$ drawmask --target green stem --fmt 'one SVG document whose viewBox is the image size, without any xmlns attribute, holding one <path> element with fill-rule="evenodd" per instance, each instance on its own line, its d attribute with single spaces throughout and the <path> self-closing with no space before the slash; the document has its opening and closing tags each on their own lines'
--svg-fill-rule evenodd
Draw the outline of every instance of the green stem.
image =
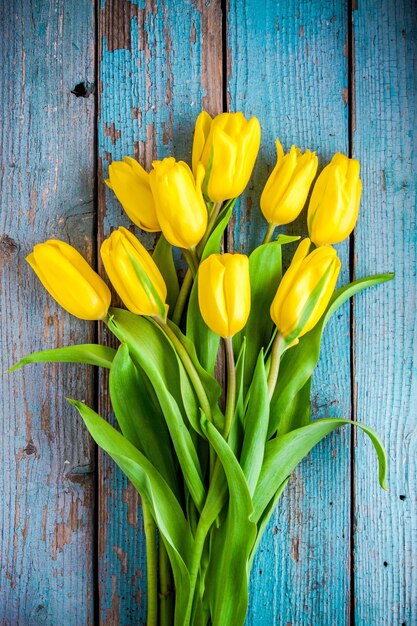
<svg viewBox="0 0 417 626">
<path fill-rule="evenodd" d="M 270 224 L 269 222 L 268 226 L 263 242 L 263 244 L 269 243 L 271 240 L 273 236 L 276 226 L 275 224 Z"/>
<path fill-rule="evenodd" d="M 156 533 L 156 526 L 147 505 L 142 503 L 143 516 L 146 544 L 147 566 L 147 592 L 148 596 L 147 613 L 147 626 L 158 626 L 158 591 L 157 568 Z"/>
<path fill-rule="evenodd" d="M 285 344 L 283 337 L 279 331 L 274 340 L 271 351 L 271 364 L 268 379 L 268 383 L 269 399 L 271 400 L 274 392 L 278 377 L 280 364 L 280 360 L 284 350 Z"/>
<path fill-rule="evenodd" d="M 208 524 L 202 515 L 196 531 L 194 543 L 192 560 L 190 568 L 190 590 L 189 601 L 186 614 L 184 621 L 184 626 L 189 626 L 191 617 L 194 599 L 203 551 L 207 535 L 211 525 Z"/>
<path fill-rule="evenodd" d="M 222 466 L 218 458 L 217 458 L 213 474 L 210 483 L 205 504 L 195 533 L 193 554 L 190 569 L 190 598 L 185 620 L 184 621 L 184 626 L 189 626 L 198 577 L 200 571 L 203 552 L 206 539 L 209 532 L 215 520 L 218 516 L 226 499 L 226 494 L 225 481 L 221 474 Z"/>
<path fill-rule="evenodd" d="M 190 270 L 192 274 L 193 278 L 195 278 L 196 274 L 197 274 L 199 262 L 197 257 L 196 254 L 195 249 L 183 249 L 182 251 L 185 259 Z"/>
<path fill-rule="evenodd" d="M 185 307 L 189 293 L 193 284 L 193 276 L 191 270 L 188 269 L 185 275 L 175 306 L 172 318 L 172 321 L 179 327 L 181 320 L 183 311 Z"/>
<path fill-rule="evenodd" d="M 236 392 L 236 373 L 233 350 L 232 339 L 231 337 L 224 338 L 226 358 L 227 378 L 227 391 L 226 398 L 225 421 L 223 437 L 227 440 L 231 428 L 235 410 Z"/>
<path fill-rule="evenodd" d="M 197 248 L 200 255 L 203 253 L 205 245 L 213 229 L 219 213 L 222 207 L 222 202 L 215 202 L 213 206 L 211 213 L 209 214 L 209 218 L 205 234 L 202 239 Z"/>
<path fill-rule="evenodd" d="M 163 319 L 155 315 L 154 319 L 162 328 L 174 346 L 181 361 L 187 373 L 194 388 L 202 410 L 210 422 L 212 422 L 212 413 L 210 404 L 207 395 L 200 378 L 197 372 L 190 356 L 188 352 L 174 332 Z"/>
<path fill-rule="evenodd" d="M 171 567 L 165 545 L 161 537 L 159 539 L 159 569 L 160 591 L 159 595 L 160 603 L 159 601 L 160 613 L 160 622 L 159 626 L 172 626 L 173 593 L 172 586 Z"/>
</svg>

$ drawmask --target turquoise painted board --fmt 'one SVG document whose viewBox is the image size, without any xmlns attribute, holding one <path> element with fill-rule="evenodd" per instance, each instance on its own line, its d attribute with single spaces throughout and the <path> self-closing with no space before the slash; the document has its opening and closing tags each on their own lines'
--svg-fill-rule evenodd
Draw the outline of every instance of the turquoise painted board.
<svg viewBox="0 0 417 626">
<path fill-rule="evenodd" d="M 2 363 L 1 368 L 0 509 L 0 623 L 5 626 L 49 624 L 61 624 L 64 615 L 67 625 L 93 624 L 93 553 L 94 461 L 91 443 L 77 416 L 65 401 L 65 395 L 92 400 L 94 393 L 93 373 L 78 366 L 30 366 L 12 375 L 3 375 L 4 370 L 28 352 L 93 339 L 94 327 L 67 315 L 43 290 L 24 259 L 34 244 L 50 235 L 72 242 L 91 259 L 95 209 L 93 200 L 94 162 L 94 98 L 76 98 L 71 92 L 77 84 L 94 78 L 94 45 L 93 4 L 84 0 L 76 3 L 59 0 L 52 3 L 41 1 L 9 2 L 5 0 L 0 3 L 0 64 L 2 75 L 2 94 L 0 100 L 1 137 L 0 294 Z"/>
<path fill-rule="evenodd" d="M 115 227 L 128 224 L 121 207 L 109 191 L 104 189 L 103 179 L 110 161 L 120 159 L 125 155 L 135 156 L 148 170 L 154 158 L 162 158 L 171 154 L 190 162 L 194 119 L 203 106 L 213 114 L 220 112 L 222 104 L 221 15 L 219 2 L 170 2 L 150 4 L 106 1 L 101 8 L 99 18 L 100 56 L 100 80 L 98 136 L 99 156 L 99 241 Z M 100 537 L 99 551 L 100 615 L 103 624 L 146 624 L 146 566 L 141 512 L 137 497 L 123 476 L 106 456 L 100 454 L 99 472 L 100 490 L 99 524 L 106 531 Z M 154 236 L 139 235 L 150 250 L 154 244 Z M 101 412 L 109 413 L 105 401 Z"/>
<path fill-rule="evenodd" d="M 233 238 L 236 249 L 260 243 L 265 232 L 265 223 L 259 211 L 260 190 L 276 160 L 275 140 L 278 136 L 287 151 L 293 142 L 300 147 L 317 150 L 321 166 L 327 163 L 335 151 L 348 151 L 347 64 L 347 4 L 334 2 L 264 3 L 231 1 L 228 19 L 228 95 L 229 107 L 259 117 L 263 131 L 261 152 L 254 175 L 255 185 L 250 187 L 237 212 Z M 251 599 L 247 623 L 251 626 L 263 624 L 347 624 L 349 611 L 350 469 L 350 432 L 342 431 L 329 438 L 316 449 L 296 472 L 272 519 L 255 561 L 251 584 Z M 334 322 L 326 330 L 321 359 L 312 391 L 315 416 L 349 417 L 351 409 L 350 388 L 350 341 L 349 308 L 346 304 Z M 349 256 L 348 245 L 338 246 L 344 266 L 341 281 L 349 282 Z M 305 212 L 293 232 L 305 234 Z"/>
<path fill-rule="evenodd" d="M 382 493 L 376 483 L 374 452 L 359 434 L 352 449 L 350 431 L 337 432 L 314 451 L 295 474 L 265 536 L 253 570 L 247 625 L 417 624 L 416 581 L 415 411 L 414 350 L 416 299 L 415 130 L 416 124 L 416 18 L 412 1 L 382 2 L 280 2 L 248 0 L 185 1 L 99 0 L 95 3 L 33 0 L 17 4 L 0 0 L 0 65 L 4 74 L 2 96 L 0 258 L 3 369 L 31 350 L 106 337 L 105 331 L 71 319 L 41 290 L 23 259 L 34 243 L 50 235 L 68 240 L 100 266 L 96 248 L 115 226 L 127 223 L 121 208 L 103 184 L 109 162 L 130 153 L 149 168 L 153 158 L 171 154 L 189 161 L 194 118 L 202 107 L 214 114 L 225 108 L 258 115 L 263 127 L 262 147 L 254 178 L 239 208 L 225 245 L 230 249 L 252 248 L 263 237 L 264 225 L 258 209 L 260 189 L 275 162 L 274 139 L 278 136 L 287 150 L 292 143 L 317 150 L 322 167 L 336 150 L 352 151 L 363 163 L 364 198 L 358 228 L 350 243 L 338 247 L 344 263 L 342 282 L 373 272 L 396 269 L 396 282 L 357 297 L 352 318 L 347 304 L 328 328 L 313 391 L 314 415 L 350 417 L 375 425 L 386 443 L 390 457 L 389 494 Z M 111 419 L 105 377 L 76 366 L 33 366 L 2 379 L 1 457 L 0 624 L 61 624 L 63 614 L 71 626 L 95 623 L 126 626 L 146 623 L 146 567 L 140 500 L 124 477 L 103 453 L 97 456 L 77 416 L 65 405 L 64 395 L 81 398 L 92 404 L 100 391 L 99 410 Z M 78 97 L 70 93 L 78 83 L 96 81 L 96 96 Z M 305 230 L 302 218 L 291 231 Z M 152 249 L 153 236 L 142 239 Z"/>
<path fill-rule="evenodd" d="M 357 298 L 355 306 L 355 378 L 357 418 L 366 421 L 382 433 L 389 457 L 388 494 L 381 492 L 372 479 L 375 459 L 366 442 L 360 438 L 355 449 L 356 478 L 354 560 L 355 619 L 357 624 L 417 624 L 417 580 L 415 569 L 417 563 L 416 434 L 417 389 L 416 384 L 416 252 L 417 90 L 417 25 L 415 4 L 404 0 L 393 3 L 388 0 L 377 4 L 369 1 L 361 2 L 354 14 L 356 97 L 353 152 L 362 162 L 362 175 L 364 186 L 363 210 L 356 230 L 355 243 L 356 275 L 360 276 L 380 270 L 396 270 L 396 279 L 378 291 L 366 293 Z"/>
</svg>

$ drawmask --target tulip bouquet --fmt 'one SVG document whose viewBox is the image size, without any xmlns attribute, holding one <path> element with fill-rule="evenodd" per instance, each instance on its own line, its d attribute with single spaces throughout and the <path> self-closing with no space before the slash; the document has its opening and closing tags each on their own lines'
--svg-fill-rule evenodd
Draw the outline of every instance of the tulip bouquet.
<svg viewBox="0 0 417 626">
<path fill-rule="evenodd" d="M 202 112 L 196 122 L 191 167 L 170 157 L 154 163 L 148 174 L 133 157 L 110 164 L 108 184 L 135 225 L 148 232 L 162 232 L 151 256 L 131 231 L 120 226 L 101 245 L 101 257 L 106 273 L 125 308 L 112 307 L 109 287 L 74 248 L 59 240 L 49 240 L 36 246 L 26 259 L 50 294 L 70 313 L 85 320 L 101 320 L 120 342 L 117 350 L 107 346 L 92 344 L 66 347 L 30 354 L 11 369 L 37 361 L 74 361 L 109 369 L 109 391 L 118 429 L 80 401 L 71 400 L 97 444 L 111 456 L 141 494 L 147 550 L 148 626 L 239 626 L 244 623 L 248 602 L 248 581 L 254 556 L 267 524 L 294 469 L 318 441 L 350 420 L 337 418 L 310 420 L 310 380 L 318 360 L 322 333 L 331 315 L 350 297 L 366 287 L 391 279 L 389 274 L 364 278 L 335 290 L 341 262 L 333 245 L 350 236 L 357 218 L 361 189 L 358 161 L 337 153 L 317 178 L 308 205 L 307 223 L 310 237 L 302 240 L 283 275 L 281 248 L 300 238 L 281 234 L 274 238 L 275 229 L 296 219 L 306 202 L 319 165 L 316 154 L 293 147 L 286 155 L 277 139 L 277 162 L 262 192 L 260 207 L 267 222 L 264 243 L 247 255 L 221 252 L 223 236 L 237 199 L 248 183 L 260 145 L 261 128 L 256 117 L 247 122 L 242 113 L 223 113 L 213 118 Z M 374 431 L 357 423 L 370 438 L 378 456 L 380 485 L 385 488 L 385 452 Z M 180 285 L 172 249 L 179 248 L 188 268 Z M 216 364 L 222 339 L 226 376 Z"/>
</svg>

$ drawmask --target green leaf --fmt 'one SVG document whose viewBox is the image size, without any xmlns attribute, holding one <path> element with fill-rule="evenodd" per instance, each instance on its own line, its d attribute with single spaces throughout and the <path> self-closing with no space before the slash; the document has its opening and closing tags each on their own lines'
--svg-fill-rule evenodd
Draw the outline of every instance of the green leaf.
<svg viewBox="0 0 417 626">
<path fill-rule="evenodd" d="M 269 438 L 277 431 L 281 434 L 288 432 L 294 427 L 292 420 L 292 413 L 289 409 L 296 395 L 304 386 L 312 375 L 319 359 L 321 338 L 325 326 L 333 313 L 345 302 L 351 297 L 367 287 L 388 281 L 393 278 L 393 274 L 382 274 L 361 279 L 337 290 L 331 300 L 327 310 L 317 325 L 309 332 L 300 339 L 298 344 L 286 351 L 281 361 L 280 372 L 274 394 L 271 400 Z"/>
<path fill-rule="evenodd" d="M 288 477 L 300 462 L 310 451 L 314 446 L 332 431 L 343 425 L 351 424 L 363 430 L 370 438 L 375 448 L 379 464 L 379 481 L 382 488 L 386 489 L 385 481 L 387 460 L 385 451 L 382 444 L 374 431 L 368 427 L 354 421 L 338 418 L 327 418 L 312 422 L 306 426 L 276 437 L 266 443 L 264 462 L 253 499 L 254 507 L 253 521 L 258 522 L 279 487 Z"/>
<path fill-rule="evenodd" d="M 310 377 L 301 389 L 296 394 L 292 401 L 288 403 L 281 417 L 281 423 L 286 424 L 291 424 L 291 430 L 307 425 L 311 420 L 311 395 L 312 377 Z"/>
<path fill-rule="evenodd" d="M 177 326 L 168 319 L 168 325 L 176 335 L 187 351 L 200 378 L 206 392 L 211 405 L 215 405 L 221 396 L 222 394 L 222 389 L 218 381 L 203 368 L 198 359 L 195 346 L 186 335 L 185 336 Z"/>
<path fill-rule="evenodd" d="M 163 234 L 161 234 L 155 248 L 152 256 L 163 277 L 167 287 L 167 302 L 171 310 L 173 311 L 179 292 L 179 286 L 178 277 L 173 257 L 173 247 L 165 238 Z"/>
<path fill-rule="evenodd" d="M 222 464 L 226 476 L 229 493 L 229 501 L 226 519 L 218 530 L 213 529 L 211 545 L 210 564 L 206 580 L 207 593 L 211 609 L 212 623 L 224 626 L 243 626 L 247 609 L 248 595 L 247 564 L 250 552 L 256 536 L 256 526 L 250 519 L 253 509 L 252 502 L 246 481 L 238 461 L 228 445 L 212 424 L 204 420 L 202 424 L 208 438 Z"/>
<path fill-rule="evenodd" d="M 244 337 L 248 339 L 245 363 L 244 390 L 246 394 L 251 382 L 259 353 L 262 348 L 267 349 L 274 327 L 270 314 L 270 307 L 282 277 L 282 262 L 281 245 L 300 239 L 297 237 L 279 235 L 276 241 L 261 245 L 253 251 L 249 258 L 251 293 L 251 311 L 245 328 L 235 336 L 234 341 L 235 352 L 238 352 Z"/>
<path fill-rule="evenodd" d="M 224 233 L 230 220 L 236 200 L 235 198 L 225 203 L 220 212 L 216 221 L 216 224 L 205 245 L 201 257 L 201 261 L 208 257 L 210 254 L 220 253 L 222 246 Z"/>
<path fill-rule="evenodd" d="M 244 437 L 242 450 L 240 459 L 240 463 L 247 482 L 250 495 L 252 496 L 257 483 L 262 466 L 269 421 L 269 401 L 267 377 L 265 369 L 263 349 L 259 354 L 252 383 L 249 392 L 249 400 L 247 409 L 244 420 Z"/>
<path fill-rule="evenodd" d="M 193 546 L 193 539 L 187 521 L 184 516 L 182 509 L 170 488 L 159 473 L 142 453 L 133 446 L 129 441 L 89 407 L 82 403 L 74 400 L 68 401 L 78 410 L 95 442 L 105 451 L 109 454 L 130 480 L 141 496 L 148 507 L 156 523 L 163 538 L 173 570 L 176 590 L 175 626 L 182 626 L 182 616 L 187 607 L 190 584 L 190 580 L 188 568 L 192 558 Z"/>
<path fill-rule="evenodd" d="M 110 372 L 109 383 L 111 402 L 120 428 L 123 434 L 138 450 L 143 453 L 159 472 L 178 498 L 179 492 L 175 465 L 171 450 L 169 433 L 158 403 L 153 396 L 153 390 L 143 370 L 134 364 L 129 354 L 129 350 L 127 344 L 121 344 L 113 361 Z"/>
<path fill-rule="evenodd" d="M 177 355 L 168 339 L 158 325 L 146 317 L 138 316 L 121 309 L 112 308 L 110 311 L 109 328 L 121 341 L 127 344 L 131 357 L 143 369 L 153 386 L 166 421 L 184 478 L 191 495 L 199 511 L 202 509 L 206 495 L 200 463 L 190 433 L 185 424 L 181 407 L 185 414 L 183 402 L 183 388 L 181 384 Z"/>
<path fill-rule="evenodd" d="M 268 525 L 270 519 L 284 490 L 290 479 L 290 476 L 282 482 L 278 489 L 258 521 L 257 530 L 257 534 L 255 542 L 252 548 L 248 564 L 248 575 L 252 568 L 254 558 L 256 554 L 259 544 L 266 529 Z"/>
<path fill-rule="evenodd" d="M 345 286 L 338 289 L 332 298 L 324 316 L 324 324 L 326 324 L 330 318 L 339 307 L 351 297 L 352 297 L 366 288 L 373 286 L 392 280 L 394 277 L 394 273 L 388 273 L 386 274 L 381 274 L 362 278 L 354 281 Z"/>
<path fill-rule="evenodd" d="M 53 362 L 63 362 L 82 363 L 106 368 L 110 368 L 116 352 L 113 348 L 96 344 L 81 344 L 79 345 L 35 352 L 26 356 L 10 368 L 7 372 L 12 372 L 20 368 L 25 365 L 32 363 Z"/>
<path fill-rule="evenodd" d="M 138 261 L 136 257 L 128 251 L 129 259 L 136 275 L 139 280 L 142 287 L 148 297 L 157 307 L 159 316 L 163 319 L 165 319 L 167 313 L 165 304 L 162 300 L 158 291 L 139 261 Z"/>
<path fill-rule="evenodd" d="M 235 411 L 234 422 L 238 421 L 241 423 L 243 422 L 244 410 L 245 399 L 244 394 L 243 382 L 244 372 L 245 358 L 246 348 L 246 338 L 244 338 L 241 347 L 240 352 L 236 361 L 235 371 L 236 375 L 236 402 Z"/>
</svg>

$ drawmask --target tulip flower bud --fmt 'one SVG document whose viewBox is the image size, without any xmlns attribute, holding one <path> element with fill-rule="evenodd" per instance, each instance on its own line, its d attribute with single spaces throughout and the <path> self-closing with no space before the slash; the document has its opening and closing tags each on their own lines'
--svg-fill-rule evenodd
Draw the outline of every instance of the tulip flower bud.
<svg viewBox="0 0 417 626">
<path fill-rule="evenodd" d="M 362 184 L 359 177 L 360 171 L 360 162 L 337 152 L 333 157 L 330 163 L 323 169 L 316 182 L 311 197 L 308 210 L 308 227 L 311 240 L 318 246 L 338 243 L 347 238 L 354 229 L 357 219 L 362 188 Z"/>
<path fill-rule="evenodd" d="M 193 145 L 192 158 L 193 171 L 196 176 L 198 163 L 202 163 L 206 173 L 206 178 L 204 182 L 204 193 L 211 201 L 220 202 L 239 196 L 244 190 L 250 178 L 260 146 L 261 128 L 258 120 L 255 116 L 248 122 L 242 113 L 223 113 L 212 119 L 206 112 L 202 112 L 198 117 L 196 122 Z"/>
<path fill-rule="evenodd" d="M 143 230 L 151 232 L 156 232 L 161 230 L 156 213 L 155 205 L 149 181 L 149 175 L 136 160 L 130 157 L 124 157 L 124 161 L 116 161 L 111 163 L 109 167 L 109 178 L 105 180 L 106 184 L 112 189 L 131 221 Z"/>
<path fill-rule="evenodd" d="M 130 311 L 139 315 L 157 316 L 166 317 L 166 303 L 167 289 L 163 278 L 157 266 L 151 256 L 137 238 L 130 231 L 120 226 L 119 229 L 113 232 L 102 244 L 100 252 L 105 269 L 113 286 L 123 302 Z"/>
<path fill-rule="evenodd" d="M 195 180 L 189 167 L 184 161 L 176 162 L 175 158 L 171 157 L 162 160 L 153 162 L 153 169 L 150 174 L 150 183 L 156 206 L 158 219 L 163 233 L 168 242 L 175 246 L 186 249 L 192 249 L 199 243 L 206 231 L 208 218 L 206 206 L 201 191 L 201 185 L 204 178 L 204 169 L 201 165 L 197 171 Z"/>
<path fill-rule="evenodd" d="M 105 318 L 111 301 L 111 292 L 103 280 L 90 266 L 77 250 L 63 241 L 51 239 L 43 243 L 35 245 L 32 253 L 27 256 L 26 260 L 35 272 L 45 288 L 60 305 L 71 314 L 83 320 L 97 320 Z"/>
<path fill-rule="evenodd" d="M 277 161 L 276 165 L 267 181 L 261 196 L 260 206 L 265 219 L 271 224 L 278 226 L 290 223 L 298 217 L 306 201 L 311 184 L 317 172 L 318 160 L 314 152 L 308 150 L 303 154 L 293 144 L 289 153 L 285 155 L 281 144 L 277 138 L 276 142 L 277 154 Z"/>
<path fill-rule="evenodd" d="M 270 309 L 271 316 L 279 331 L 288 343 L 300 337 L 312 329 L 321 318 L 329 302 L 335 287 L 341 264 L 335 249 L 329 246 L 318 247 L 308 255 L 311 243 L 307 237 L 300 243 L 289 267 L 282 279 Z"/>
<path fill-rule="evenodd" d="M 198 295 L 200 311 L 205 322 L 212 331 L 223 337 L 231 337 L 241 330 L 245 325 L 249 316 L 251 303 L 250 294 L 249 261 L 247 256 L 240 254 L 212 254 L 201 263 L 198 273 Z"/>
</svg>

